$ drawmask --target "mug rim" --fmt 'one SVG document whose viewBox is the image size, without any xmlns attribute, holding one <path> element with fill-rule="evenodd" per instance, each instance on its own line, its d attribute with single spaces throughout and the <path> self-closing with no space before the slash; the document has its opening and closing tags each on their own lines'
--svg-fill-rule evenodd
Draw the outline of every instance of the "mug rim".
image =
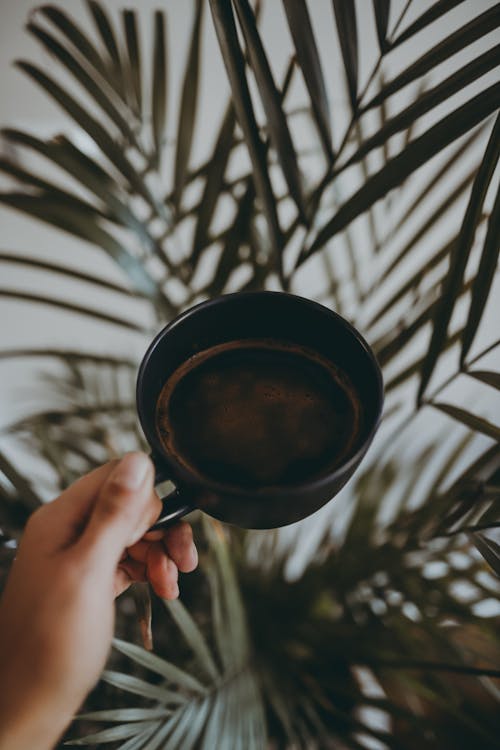
<svg viewBox="0 0 500 750">
<path fill-rule="evenodd" d="M 381 421 L 384 403 L 384 384 L 380 366 L 371 348 L 358 330 L 339 314 L 314 300 L 287 292 L 262 290 L 235 292 L 204 300 L 185 310 L 168 323 L 156 334 L 146 351 L 139 367 L 136 384 L 136 405 L 141 426 L 147 441 L 152 449 L 154 458 L 164 463 L 174 476 L 170 477 L 175 484 L 179 480 L 179 485 L 196 486 L 214 493 L 225 495 L 229 494 L 244 498 L 266 497 L 271 498 L 281 496 L 285 493 L 289 495 L 302 494 L 306 492 L 320 490 L 324 485 L 328 485 L 359 463 L 372 441 Z M 149 438 L 154 434 L 154 426 L 150 429 L 144 417 L 142 382 L 149 363 L 155 350 L 164 337 L 187 318 L 207 308 L 231 303 L 235 298 L 258 299 L 264 296 L 280 298 L 287 297 L 312 308 L 319 313 L 333 318 L 350 333 L 368 356 L 373 366 L 377 389 L 378 407 L 374 421 L 369 431 L 358 448 L 347 460 L 342 462 L 331 471 L 299 484 L 262 486 L 255 488 L 247 488 L 217 481 L 190 471 L 187 467 L 160 448 L 160 454 L 157 449 L 158 440 L 153 441 Z"/>
</svg>

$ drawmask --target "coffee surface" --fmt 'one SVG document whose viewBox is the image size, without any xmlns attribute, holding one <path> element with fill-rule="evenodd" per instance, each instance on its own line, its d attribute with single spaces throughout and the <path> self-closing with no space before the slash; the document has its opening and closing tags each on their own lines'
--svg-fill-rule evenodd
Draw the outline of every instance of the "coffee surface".
<svg viewBox="0 0 500 750">
<path fill-rule="evenodd" d="M 234 341 L 218 345 L 197 354 L 182 364 L 166 381 L 157 403 L 156 427 L 164 449 L 196 474 L 224 483 L 250 488 L 301 483 L 320 475 L 338 464 L 353 448 L 360 428 L 360 406 L 355 392 L 346 375 L 330 362 L 313 351 L 297 345 L 264 339 Z"/>
</svg>

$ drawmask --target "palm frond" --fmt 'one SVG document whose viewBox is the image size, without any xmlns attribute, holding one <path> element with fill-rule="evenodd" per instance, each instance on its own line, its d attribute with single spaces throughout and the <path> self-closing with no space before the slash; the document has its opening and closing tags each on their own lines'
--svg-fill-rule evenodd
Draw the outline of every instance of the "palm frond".
<svg viewBox="0 0 500 750">
<path fill-rule="evenodd" d="M 457 295 L 461 287 L 465 269 L 482 209 L 483 202 L 500 154 L 500 118 L 497 118 L 489 139 L 482 162 L 475 178 L 457 242 L 453 249 L 450 259 L 450 267 L 433 320 L 433 332 L 427 356 L 423 363 L 420 387 L 416 399 L 421 399 L 432 374 L 443 341 L 445 337 Z"/>
<path fill-rule="evenodd" d="M 121 750 L 229 747 L 233 750 L 343 747 L 360 749 L 375 741 L 389 747 L 497 747 L 498 634 L 494 629 L 500 489 L 499 429 L 493 404 L 499 387 L 497 342 L 489 314 L 496 284 L 499 210 L 497 175 L 499 85 L 492 78 L 500 52 L 492 35 L 500 22 L 498 3 L 479 9 L 458 0 L 437 0 L 421 11 L 409 0 L 398 9 L 387 0 L 374 0 L 361 26 L 360 5 L 333 2 L 327 33 L 316 22 L 314 3 L 283 0 L 284 57 L 281 63 L 259 22 L 260 3 L 210 1 L 212 20 L 229 83 L 230 97 L 219 87 L 220 123 L 201 150 L 196 139 L 204 114 L 204 2 L 195 3 L 184 63 L 178 66 L 167 36 L 178 33 L 177 3 L 165 11 L 125 10 L 112 15 L 97 0 L 87 0 L 88 22 L 80 23 L 56 5 L 44 5 L 29 16 L 28 33 L 50 59 L 50 68 L 22 60 L 17 67 L 71 119 L 71 132 L 50 138 L 6 127 L 0 168 L 8 185 L 0 196 L 4 205 L 97 247 L 122 273 L 109 277 L 90 264 L 87 243 L 78 258 L 55 256 L 46 248 L 0 252 L 1 270 L 61 285 L 57 294 L 8 280 L 2 302 L 47 309 L 104 325 L 106 349 L 92 341 L 8 345 L 0 351 L 0 364 L 33 374 L 33 407 L 6 425 L 0 460 L 0 561 L 6 569 L 28 514 L 46 497 L 102 461 L 145 444 L 135 418 L 134 389 L 138 342 L 193 302 L 240 289 L 284 288 L 320 300 L 356 321 L 376 352 L 385 374 L 387 405 L 380 433 L 359 473 L 333 505 L 295 531 L 258 536 L 195 519 L 202 572 L 182 580 L 183 602 L 152 603 L 155 655 L 129 642 L 138 636 L 125 603 L 119 605 L 119 633 L 107 673 L 72 733 L 76 744 L 120 743 Z M 13 458 L 18 448 L 41 459 L 44 468 L 25 475 Z M 97 293 L 75 301 L 69 280 Z M 99 306 L 98 291 L 117 303 L 116 310 Z M 341 68 L 333 71 L 329 53 L 335 44 Z M 369 712 L 377 711 L 385 726 L 375 726 Z"/>
<path fill-rule="evenodd" d="M 174 205 L 179 211 L 180 200 L 185 184 L 196 116 L 196 108 L 198 97 L 199 58 L 200 54 L 203 3 L 198 0 L 196 6 L 196 12 L 193 24 L 193 30 L 191 44 L 186 64 L 177 132 L 177 146 L 175 162 L 174 193 Z"/>
</svg>

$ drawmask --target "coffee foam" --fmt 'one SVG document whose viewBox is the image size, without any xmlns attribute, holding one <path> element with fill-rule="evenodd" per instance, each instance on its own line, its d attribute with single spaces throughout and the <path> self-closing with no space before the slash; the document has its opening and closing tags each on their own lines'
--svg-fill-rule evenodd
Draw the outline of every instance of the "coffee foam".
<svg viewBox="0 0 500 750">
<path fill-rule="evenodd" d="M 251 486 L 262 486 L 297 482 L 308 474 L 329 470 L 351 452 L 359 431 L 360 407 L 349 379 L 336 365 L 309 348 L 270 339 L 251 339 L 224 343 L 196 354 L 180 366 L 168 379 L 161 392 L 157 409 L 157 430 L 164 449 L 192 473 L 232 484 Z M 190 396 L 181 405 L 182 395 Z M 189 393 L 189 378 L 192 385 Z"/>
</svg>

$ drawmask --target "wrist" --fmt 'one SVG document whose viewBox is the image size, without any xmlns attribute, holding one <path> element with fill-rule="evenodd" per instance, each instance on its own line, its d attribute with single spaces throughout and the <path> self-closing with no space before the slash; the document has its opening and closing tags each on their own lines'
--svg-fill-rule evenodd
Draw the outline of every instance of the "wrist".
<svg viewBox="0 0 500 750">
<path fill-rule="evenodd" d="M 64 712 L 57 712 L 52 709 L 40 705 L 32 706 L 27 709 L 19 707 L 8 715 L 0 714 L 0 750 L 52 750 L 70 722 L 72 717 Z"/>
<path fill-rule="evenodd" d="M 78 709 L 77 705 L 69 705 L 68 701 L 57 700 L 53 694 L 42 685 L 37 684 L 34 675 L 31 681 L 24 681 L 20 685 L 15 676 L 10 680 L 11 675 L 4 675 L 2 677 L 2 693 L 0 697 L 0 750 L 51 750 L 55 745 L 71 721 L 74 713 Z"/>
</svg>

